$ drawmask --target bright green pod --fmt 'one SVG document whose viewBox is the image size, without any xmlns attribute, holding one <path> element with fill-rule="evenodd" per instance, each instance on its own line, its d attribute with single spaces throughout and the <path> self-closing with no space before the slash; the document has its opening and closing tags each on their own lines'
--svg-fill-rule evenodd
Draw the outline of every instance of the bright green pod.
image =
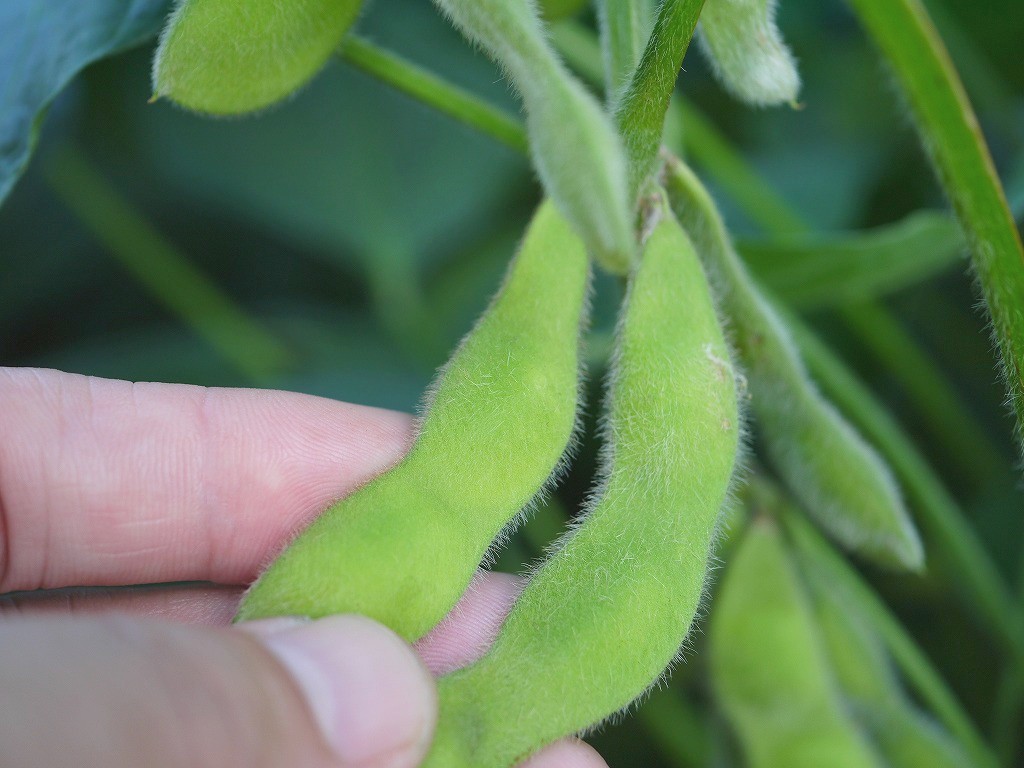
<svg viewBox="0 0 1024 768">
<path fill-rule="evenodd" d="M 577 405 L 579 328 L 586 297 L 589 267 L 584 245 L 550 203 L 545 203 L 535 216 L 499 294 L 441 372 L 428 398 L 418 437 L 403 462 L 327 510 L 269 568 L 246 594 L 238 614 L 239 621 L 279 615 L 321 616 L 338 613 L 363 613 L 385 624 L 408 640 L 417 639 L 435 625 L 455 605 L 498 533 L 539 493 L 559 464 L 574 432 Z"/>
<path fill-rule="evenodd" d="M 667 187 L 674 209 L 696 245 L 731 324 L 734 339 L 749 382 L 751 405 L 768 458 L 786 482 L 787 486 L 826 531 L 842 545 L 884 565 L 914 569 L 922 567 L 924 554 L 921 542 L 888 466 L 813 384 L 784 323 L 747 272 L 707 191 L 689 168 L 677 160 L 671 160 L 667 172 Z"/>
<path fill-rule="evenodd" d="M 491 651 L 479 662 L 439 680 L 440 713 L 434 745 L 425 765 L 434 768 L 507 768 L 558 738 L 586 729 L 621 709 L 647 690 L 676 658 L 704 592 L 717 522 L 734 471 L 740 428 L 733 368 L 701 265 L 685 233 L 667 211 L 647 241 L 639 267 L 634 272 L 620 321 L 608 408 L 604 479 L 599 493 L 583 519 L 536 572 L 507 619 Z"/>
<path fill-rule="evenodd" d="M 180 0 L 163 31 L 153 64 L 154 98 L 167 98 L 190 110 L 216 115 L 235 115 L 262 109 L 285 98 L 308 82 L 325 64 L 357 17 L 363 0 Z"/>
<path fill-rule="evenodd" d="M 796 102 L 800 87 L 800 78 L 794 58 L 781 36 L 775 22 L 776 0 L 706 0 L 700 19 L 700 39 L 703 51 L 710 61 L 720 83 L 737 98 L 752 105 L 767 106 Z"/>
<path fill-rule="evenodd" d="M 532 0 L 433 0 L 470 39 L 481 46 L 507 73 L 523 99 L 532 158 L 545 190 L 582 237 L 596 259 L 612 272 L 627 273 L 636 249 L 633 227 L 633 208 L 628 193 L 626 162 L 622 145 L 609 117 L 582 85 L 566 70 L 549 44 L 538 11 Z"/>
<path fill-rule="evenodd" d="M 710 616 L 709 639 L 710 666 L 715 694 L 739 739 L 751 768 L 879 768 L 880 762 L 845 710 L 830 672 L 826 656 L 816 632 L 809 602 L 787 557 L 775 524 L 760 518 L 750 525 L 727 567 Z"/>
</svg>

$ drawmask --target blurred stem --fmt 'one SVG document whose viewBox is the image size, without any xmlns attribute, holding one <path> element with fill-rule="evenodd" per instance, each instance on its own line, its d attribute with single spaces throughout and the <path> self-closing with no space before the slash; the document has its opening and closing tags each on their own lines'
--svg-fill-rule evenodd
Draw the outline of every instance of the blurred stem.
<svg viewBox="0 0 1024 768">
<path fill-rule="evenodd" d="M 954 66 L 921 0 L 848 0 L 855 14 L 890 66 L 907 99 L 924 146 L 970 242 L 972 258 L 1000 350 L 1005 381 L 1018 421 L 1018 436 L 1024 440 L 1024 342 L 1024 249 L 979 124 Z"/>
<path fill-rule="evenodd" d="M 934 714 L 966 748 L 978 766 L 997 766 L 996 759 L 970 719 L 938 673 L 910 635 L 870 586 L 797 510 L 786 509 L 782 517 L 787 530 L 800 551 L 801 555 L 815 570 L 827 575 L 830 587 L 842 590 L 877 631 L 909 683 Z"/>
<path fill-rule="evenodd" d="M 288 366 L 290 356 L 282 343 L 250 316 L 169 242 L 103 178 L 80 151 L 65 145 L 46 166 L 46 177 L 53 190 L 121 265 L 161 303 L 213 347 L 223 358 L 254 383 L 265 383 Z"/>
<path fill-rule="evenodd" d="M 641 56 L 643 42 L 641 38 L 642 22 L 640 18 L 641 4 L 632 0 L 596 0 L 604 62 L 606 92 L 608 101 L 614 103 L 616 96 L 631 76 Z"/>
<path fill-rule="evenodd" d="M 519 153 L 528 154 L 528 144 L 522 123 L 501 109 L 487 103 L 475 95 L 447 81 L 390 51 L 381 48 L 357 36 L 348 36 L 338 52 L 339 57 L 352 66 L 448 116 L 496 140 Z"/>
</svg>

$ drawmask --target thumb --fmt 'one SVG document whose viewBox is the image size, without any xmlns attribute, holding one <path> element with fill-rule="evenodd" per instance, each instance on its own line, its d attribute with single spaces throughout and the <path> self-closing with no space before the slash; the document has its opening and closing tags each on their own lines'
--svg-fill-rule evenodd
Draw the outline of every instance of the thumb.
<svg viewBox="0 0 1024 768">
<path fill-rule="evenodd" d="M 411 649 L 388 629 L 361 616 L 339 616 L 306 623 L 288 619 L 255 622 L 248 630 L 200 628 L 120 617 L 16 620 L 0 623 L 0 736 L 4 766 L 61 766 L 119 768 L 142 765 L 160 768 L 238 765 L 261 767 L 411 768 L 421 761 L 431 737 L 436 714 L 434 683 Z"/>
</svg>

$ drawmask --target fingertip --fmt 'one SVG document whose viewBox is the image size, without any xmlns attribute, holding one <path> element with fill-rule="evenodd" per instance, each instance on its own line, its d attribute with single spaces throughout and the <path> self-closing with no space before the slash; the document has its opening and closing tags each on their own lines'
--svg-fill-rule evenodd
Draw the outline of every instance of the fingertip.
<svg viewBox="0 0 1024 768">
<path fill-rule="evenodd" d="M 433 679 L 407 644 L 385 627 L 364 617 L 347 615 L 330 617 L 313 622 L 284 622 L 248 630 L 286 667 L 328 745 L 344 766 L 373 766 L 377 768 L 411 768 L 419 763 L 428 748 L 436 720 L 436 692 Z"/>
<path fill-rule="evenodd" d="M 518 768 L 608 768 L 607 764 L 593 747 L 582 740 L 573 738 L 563 740 L 551 745 L 522 763 Z"/>
</svg>

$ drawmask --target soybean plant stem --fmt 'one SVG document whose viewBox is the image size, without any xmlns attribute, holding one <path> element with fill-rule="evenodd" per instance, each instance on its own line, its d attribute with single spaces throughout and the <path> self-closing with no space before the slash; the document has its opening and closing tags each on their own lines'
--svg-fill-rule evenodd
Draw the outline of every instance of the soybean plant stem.
<svg viewBox="0 0 1024 768">
<path fill-rule="evenodd" d="M 654 27 L 640 61 L 621 99 L 616 105 L 616 120 L 625 145 L 629 164 L 630 188 L 633 193 L 638 193 L 654 167 L 662 141 L 664 125 L 675 83 L 705 0 L 664 0 L 660 6 Z"/>
<path fill-rule="evenodd" d="M 250 316 L 172 245 L 136 210 L 118 194 L 80 152 L 66 146 L 52 160 L 45 171 L 50 185 L 81 222 L 90 230 L 120 264 L 161 303 L 188 325 L 227 361 L 254 384 L 265 383 L 289 364 L 289 355 L 282 343 Z"/>
<path fill-rule="evenodd" d="M 609 102 L 614 102 L 622 87 L 628 83 L 640 58 L 643 47 L 641 32 L 644 25 L 640 15 L 643 10 L 643 3 L 632 0 L 597 0 L 596 4 L 598 15 L 604 62 L 606 95 Z"/>
<path fill-rule="evenodd" d="M 500 108 L 490 105 L 475 95 L 447 81 L 390 51 L 381 48 L 358 36 L 349 36 L 337 53 L 342 60 L 413 98 L 523 154 L 528 150 L 525 130 L 520 121 Z"/>
<path fill-rule="evenodd" d="M 873 590 L 833 547 L 817 532 L 804 516 L 795 511 L 787 510 L 783 517 L 784 524 L 800 551 L 802 558 L 828 575 L 829 583 L 842 591 L 860 610 L 879 634 L 909 682 L 931 710 L 949 729 L 971 754 L 977 766 L 996 766 L 997 762 L 990 749 L 941 677 L 914 641 Z"/>
</svg>

